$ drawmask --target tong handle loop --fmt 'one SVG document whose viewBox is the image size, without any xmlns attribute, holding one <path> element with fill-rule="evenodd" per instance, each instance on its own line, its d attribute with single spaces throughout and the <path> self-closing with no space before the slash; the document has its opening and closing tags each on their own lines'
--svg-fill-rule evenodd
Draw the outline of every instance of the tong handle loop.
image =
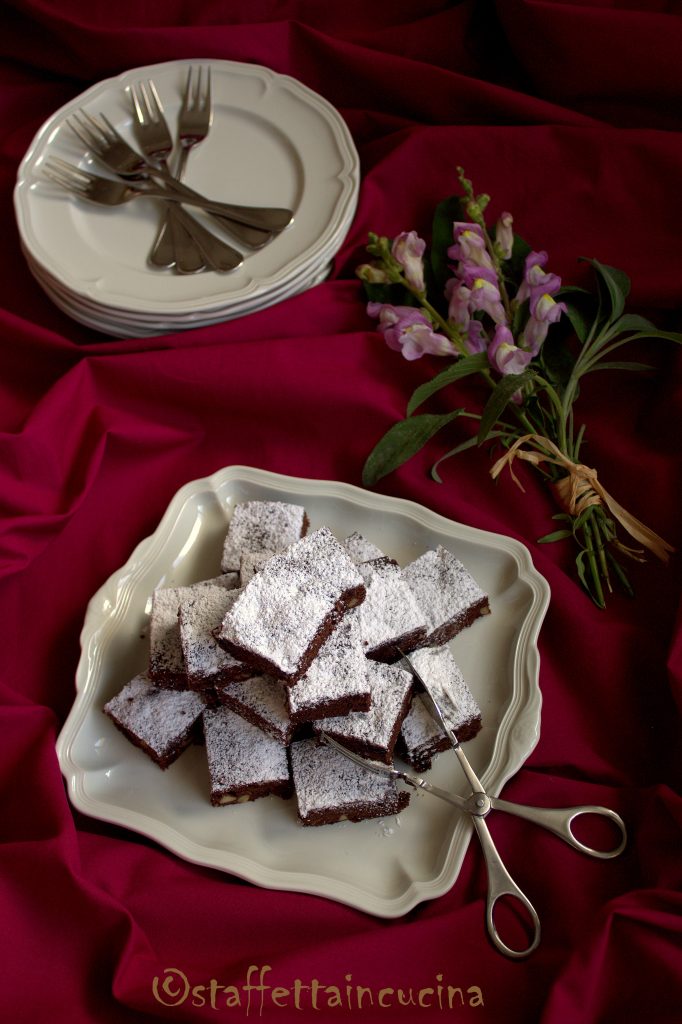
<svg viewBox="0 0 682 1024">
<path fill-rule="evenodd" d="M 541 930 L 540 922 L 537 912 L 527 897 L 513 880 L 506 869 L 494 844 L 486 823 L 483 818 L 474 816 L 472 819 L 484 854 L 488 878 L 488 887 L 486 919 L 488 933 L 493 943 L 500 952 L 513 959 L 521 959 L 530 955 L 539 946 Z M 527 912 L 532 924 L 533 936 L 530 943 L 525 949 L 516 950 L 507 945 L 498 932 L 494 919 L 495 906 L 503 896 L 509 896 L 520 902 Z"/>
<path fill-rule="evenodd" d="M 563 808 L 541 808 L 518 804 L 496 798 L 490 800 L 494 809 L 506 812 L 534 823 L 548 830 L 581 852 L 600 859 L 611 859 L 623 852 L 627 842 L 627 834 L 625 824 L 617 813 L 608 808 L 591 805 Z M 615 825 L 620 834 L 620 840 L 616 846 L 609 850 L 601 850 L 588 846 L 576 837 L 571 826 L 575 820 L 588 815 L 596 815 L 607 819 Z"/>
</svg>

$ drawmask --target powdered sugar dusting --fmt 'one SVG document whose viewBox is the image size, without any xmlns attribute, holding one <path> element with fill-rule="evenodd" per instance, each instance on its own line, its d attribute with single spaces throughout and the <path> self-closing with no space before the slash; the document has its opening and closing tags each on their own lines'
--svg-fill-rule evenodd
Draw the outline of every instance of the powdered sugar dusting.
<svg viewBox="0 0 682 1024">
<path fill-rule="evenodd" d="M 249 787 L 270 783 L 281 783 L 289 780 L 289 772 L 286 746 L 227 708 L 207 709 L 204 713 L 204 727 L 207 755 L 212 791 L 219 794 L 235 792 L 240 793 Z"/>
<path fill-rule="evenodd" d="M 186 666 L 181 642 L 178 615 L 181 600 L 194 594 L 199 587 L 214 586 L 229 590 L 236 588 L 239 582 L 239 574 L 230 572 L 211 579 L 185 586 L 158 588 L 153 592 L 150 625 L 150 672 L 153 678 L 163 682 L 164 675 L 167 680 L 179 682 L 186 677 Z"/>
<path fill-rule="evenodd" d="M 448 647 L 428 648 L 413 652 L 409 658 L 415 668 L 423 678 L 434 698 L 441 708 L 448 726 L 455 732 L 482 715 L 480 708 L 452 655 Z M 432 736 L 432 730 L 421 712 L 418 708 L 415 714 L 407 716 L 403 725 L 403 733 L 408 745 L 417 745 L 424 730 Z M 442 735 L 442 731 L 424 707 L 424 712 L 435 727 L 437 733 Z M 415 698 L 414 703 L 420 703 L 421 698 Z"/>
<path fill-rule="evenodd" d="M 180 638 L 189 680 L 193 683 L 201 683 L 230 670 L 243 671 L 239 662 L 220 647 L 213 634 L 220 626 L 224 616 L 239 596 L 240 590 L 227 590 L 223 587 L 206 585 L 200 588 L 190 588 L 180 593 L 179 618 Z"/>
<path fill-rule="evenodd" d="M 164 758 L 188 732 L 204 710 L 204 704 L 200 697 L 193 692 L 162 689 L 154 685 L 146 674 L 139 674 L 129 681 L 118 694 L 105 704 L 104 712 L 145 744 L 160 758 Z"/>
<path fill-rule="evenodd" d="M 398 564 L 384 558 L 363 563 L 358 566 L 366 585 L 366 599 L 358 609 L 363 645 L 367 655 L 381 654 L 383 648 L 399 646 L 410 649 L 426 636 L 426 619 Z"/>
<path fill-rule="evenodd" d="M 269 662 L 284 677 L 295 675 L 319 632 L 329 618 L 338 614 L 338 609 L 348 594 L 365 590 L 362 577 L 342 547 L 327 528 L 323 527 L 290 546 L 286 551 L 272 557 L 243 589 L 238 599 L 223 621 L 220 637 Z"/>
<path fill-rule="evenodd" d="M 462 563 L 448 550 L 440 545 L 435 549 L 429 550 L 404 568 L 404 575 L 426 617 L 429 629 L 434 631 L 460 617 L 487 597 L 484 592 Z"/>
<path fill-rule="evenodd" d="M 326 745 L 318 745 L 314 739 L 296 741 L 291 747 L 292 771 L 300 815 L 303 820 L 315 812 L 340 811 L 358 803 L 375 805 L 379 812 L 390 813 L 390 808 L 384 809 L 385 802 L 395 800 L 397 793 L 395 784 L 393 780 L 365 769 L 351 761 L 341 753 Z"/>
<path fill-rule="evenodd" d="M 237 504 L 234 509 L 225 540 L 221 562 L 222 570 L 239 569 L 241 553 L 246 552 L 280 552 L 305 534 L 307 530 L 308 522 L 304 507 L 285 502 L 255 500 Z"/>
<path fill-rule="evenodd" d="M 285 744 L 290 739 L 292 728 L 285 691 L 288 689 L 279 681 L 268 676 L 255 676 L 243 681 L 231 682 L 219 690 L 219 699 L 237 713 L 250 720 L 257 719 L 260 727 Z"/>
<path fill-rule="evenodd" d="M 351 739 L 390 751 L 391 745 L 398 730 L 405 704 L 413 685 L 412 674 L 397 666 L 367 661 L 367 677 L 371 691 L 371 705 L 368 712 L 351 711 L 346 715 L 319 720 L 314 723 L 316 731 L 323 731 L 340 740 Z"/>
<path fill-rule="evenodd" d="M 323 645 L 305 675 L 292 686 L 287 688 L 289 708 L 292 714 L 301 717 L 323 704 L 345 698 L 357 697 L 370 692 L 367 676 L 367 661 L 363 653 L 358 615 L 359 607 L 348 612 L 337 628 Z"/>
<path fill-rule="evenodd" d="M 385 557 L 384 552 L 376 545 L 372 542 L 368 540 L 358 532 L 355 531 L 343 540 L 343 544 L 353 561 L 358 564 L 375 559 Z"/>
</svg>

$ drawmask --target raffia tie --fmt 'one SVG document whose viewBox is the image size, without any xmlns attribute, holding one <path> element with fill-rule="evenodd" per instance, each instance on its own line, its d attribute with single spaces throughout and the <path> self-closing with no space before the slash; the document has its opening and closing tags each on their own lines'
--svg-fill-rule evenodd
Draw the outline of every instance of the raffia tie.
<svg viewBox="0 0 682 1024">
<path fill-rule="evenodd" d="M 611 496 L 599 481 L 596 470 L 582 464 L 573 462 L 549 439 L 541 435 L 530 433 L 519 438 L 493 466 L 489 472 L 495 480 L 505 466 L 509 466 L 511 476 L 520 489 L 525 490 L 513 470 L 513 461 L 518 458 L 537 466 L 542 463 L 549 462 L 564 468 L 567 474 L 552 485 L 553 492 L 562 510 L 575 517 L 590 506 L 603 504 L 634 539 L 654 553 L 662 561 L 667 562 L 674 548 L 632 515 Z M 531 441 L 545 450 L 543 451 L 522 447 Z M 630 554 L 635 554 L 634 549 L 624 548 Z"/>
</svg>

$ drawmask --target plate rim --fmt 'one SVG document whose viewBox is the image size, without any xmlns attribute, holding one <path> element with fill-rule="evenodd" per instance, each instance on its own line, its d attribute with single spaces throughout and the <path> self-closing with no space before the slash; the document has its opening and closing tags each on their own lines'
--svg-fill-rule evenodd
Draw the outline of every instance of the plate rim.
<svg viewBox="0 0 682 1024">
<path fill-rule="evenodd" d="M 349 231 L 359 202 L 360 174 L 360 158 L 348 125 L 336 107 L 325 97 L 294 77 L 257 63 L 216 58 L 183 58 L 125 70 L 94 83 L 54 111 L 36 131 L 19 164 L 13 190 L 13 205 L 21 242 L 35 263 L 49 273 L 73 296 L 93 302 L 114 313 L 178 314 L 199 310 L 214 313 L 229 309 L 233 304 L 254 303 L 267 296 L 270 289 L 287 284 L 291 276 L 324 264 L 332 259 Z M 221 295 L 219 287 L 205 297 L 193 295 L 182 299 L 147 300 L 142 287 L 138 296 L 115 294 L 111 291 L 100 292 L 95 286 L 66 274 L 61 264 L 56 265 L 32 231 L 28 198 L 34 184 L 30 179 L 49 142 L 49 137 L 77 107 L 86 105 L 99 95 L 115 88 L 123 88 L 130 80 L 157 75 L 171 69 L 199 63 L 236 74 L 245 73 L 279 85 L 300 97 L 327 122 L 334 138 L 339 158 L 339 167 L 333 178 L 340 183 L 341 191 L 334 204 L 334 213 L 316 239 L 306 249 L 287 261 L 286 268 L 266 276 L 254 277 L 235 291 Z"/>
<path fill-rule="evenodd" d="M 56 741 L 56 753 L 72 804 L 87 816 L 140 833 L 184 860 L 242 878 L 260 887 L 322 896 L 382 918 L 399 918 L 422 902 L 441 896 L 455 885 L 473 827 L 465 815 L 458 819 L 448 839 L 448 849 L 439 873 L 427 879 L 411 879 L 409 885 L 396 897 L 376 896 L 341 879 L 335 879 L 331 892 L 329 878 L 305 871 L 283 873 L 241 855 L 197 843 L 164 822 L 135 810 L 108 804 L 86 793 L 85 785 L 88 773 L 74 758 L 71 751 L 97 692 L 93 680 L 99 656 L 95 639 L 102 627 L 92 630 L 93 610 L 118 592 L 120 579 L 130 579 L 146 560 L 161 552 L 184 505 L 204 490 L 218 496 L 221 489 L 239 481 L 273 487 L 295 493 L 350 499 L 371 510 L 401 510 L 420 523 L 476 543 L 490 542 L 513 558 L 520 578 L 530 588 L 532 600 L 521 627 L 515 649 L 513 698 L 498 726 L 490 761 L 480 778 L 489 793 L 496 796 L 532 753 L 540 736 L 542 695 L 539 683 L 540 658 L 538 637 L 551 597 L 549 584 L 534 566 L 529 549 L 518 539 L 455 521 L 411 499 L 386 495 L 340 481 L 291 476 L 244 465 L 229 465 L 209 475 L 186 482 L 175 492 L 153 532 L 139 541 L 122 567 L 114 571 L 89 599 L 80 636 L 81 654 L 75 675 L 76 695 Z M 515 714 L 521 701 L 531 714 L 524 730 L 524 749 L 520 763 L 509 748 L 509 731 L 517 726 Z M 113 607 L 123 616 L 127 604 L 113 601 Z"/>
</svg>

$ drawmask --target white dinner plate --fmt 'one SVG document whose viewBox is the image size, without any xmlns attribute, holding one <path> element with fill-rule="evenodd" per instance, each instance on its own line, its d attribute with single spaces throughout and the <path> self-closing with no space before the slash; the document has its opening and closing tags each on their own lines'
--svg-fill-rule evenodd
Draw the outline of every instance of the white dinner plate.
<svg viewBox="0 0 682 1024">
<path fill-rule="evenodd" d="M 451 649 L 482 709 L 483 729 L 467 746 L 467 754 L 489 792 L 495 795 L 524 762 L 539 738 L 541 702 L 537 637 L 549 600 L 549 586 L 534 568 L 528 550 L 516 540 L 453 522 L 415 503 L 377 494 L 343 483 L 295 478 L 235 465 L 185 485 L 176 493 L 154 534 L 141 542 L 127 561 L 90 600 L 82 633 L 82 655 L 76 675 L 76 700 L 59 737 L 56 750 L 73 805 L 86 814 L 142 833 L 189 861 L 227 872 L 265 887 L 320 895 L 386 918 L 401 916 L 420 902 L 446 893 L 456 881 L 472 830 L 469 818 L 450 805 L 420 793 L 398 817 L 306 828 L 297 821 L 296 800 L 265 797 L 244 805 L 211 807 L 204 748 L 191 747 L 164 772 L 119 733 L 101 709 L 106 701 L 147 664 L 150 603 L 154 588 L 207 579 L 218 572 L 224 537 L 234 503 L 252 499 L 292 501 L 306 506 L 313 529 L 326 524 L 341 540 L 355 529 L 403 564 L 441 543 L 461 559 L 489 595 L 491 611 L 451 641 Z M 438 785 L 466 793 L 464 778 L 452 751 L 439 755 L 427 777 Z"/>
<path fill-rule="evenodd" d="M 19 168 L 15 194 L 15 209 L 21 239 L 33 262 L 57 280 L 66 291 L 116 312 L 165 316 L 186 313 L 218 313 L 241 303 L 256 309 L 272 290 L 319 268 L 332 258 L 350 227 L 358 199 L 359 159 L 347 126 L 332 104 L 300 82 L 257 65 L 211 60 L 180 60 L 135 69 L 97 84 L 57 111 L 39 130 Z M 158 226 L 158 205 L 145 197 L 115 208 L 103 208 L 72 197 L 42 176 L 41 165 L 47 157 L 56 156 L 85 168 L 100 170 L 65 121 L 80 107 L 96 116 L 103 112 L 129 141 L 134 142 L 128 86 L 151 77 L 159 90 L 169 122 L 174 125 L 189 64 L 211 67 L 214 117 L 208 137 L 190 155 L 185 181 L 205 195 L 247 205 L 284 206 L 294 210 L 294 222 L 262 250 L 249 253 L 242 266 L 230 274 L 205 273 L 183 276 L 150 268 L 146 260 Z"/>
<path fill-rule="evenodd" d="M 331 271 L 331 264 L 326 264 L 321 269 L 290 282 L 286 286 L 275 289 L 264 298 L 256 308 L 241 307 L 211 314 L 187 314 L 181 317 L 164 317 L 147 315 L 119 314 L 113 315 L 106 308 L 74 298 L 28 257 L 27 262 L 33 275 L 54 304 L 70 317 L 88 327 L 118 338 L 137 337 L 149 337 L 202 327 L 212 326 L 260 310 L 306 291 L 325 280 Z"/>
</svg>

